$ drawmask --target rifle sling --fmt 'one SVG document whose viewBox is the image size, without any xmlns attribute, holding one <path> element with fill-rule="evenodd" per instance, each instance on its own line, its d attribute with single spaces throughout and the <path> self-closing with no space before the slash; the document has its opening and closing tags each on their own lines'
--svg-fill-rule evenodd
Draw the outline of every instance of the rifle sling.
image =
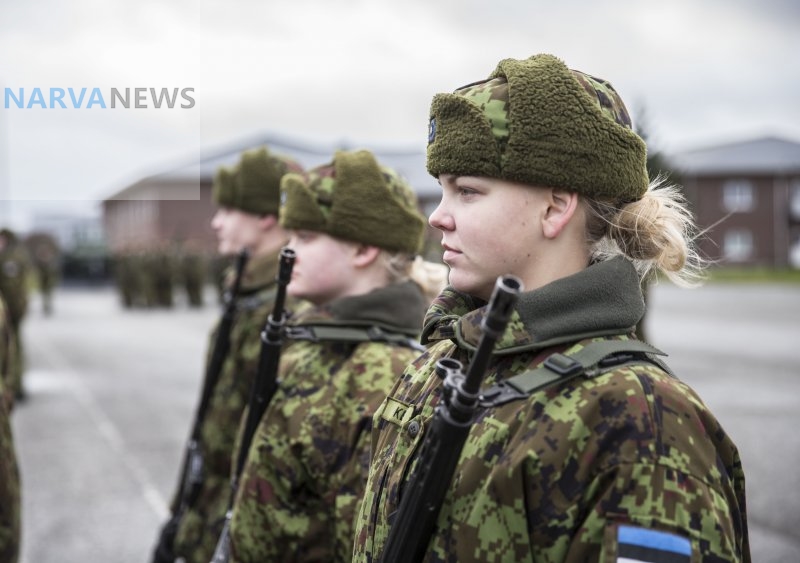
<svg viewBox="0 0 800 563">
<path fill-rule="evenodd" d="M 567 381 L 580 376 L 593 377 L 611 369 L 625 364 L 652 363 L 671 375 L 671 371 L 663 361 L 656 357 L 665 353 L 650 345 L 637 340 L 602 340 L 589 343 L 576 350 L 571 349 L 564 352 L 551 354 L 537 367 L 500 382 L 491 387 L 481 394 L 480 404 L 485 407 L 495 407 L 516 400 L 525 399 L 535 392 L 553 384 Z"/>
<path fill-rule="evenodd" d="M 382 342 L 390 344 L 404 346 L 420 351 L 425 350 L 416 340 L 404 334 L 387 331 L 376 326 L 364 327 L 321 325 L 299 325 L 286 328 L 286 338 L 293 340 L 304 340 L 316 342 L 326 341 L 349 342 L 353 343 L 364 342 Z"/>
</svg>

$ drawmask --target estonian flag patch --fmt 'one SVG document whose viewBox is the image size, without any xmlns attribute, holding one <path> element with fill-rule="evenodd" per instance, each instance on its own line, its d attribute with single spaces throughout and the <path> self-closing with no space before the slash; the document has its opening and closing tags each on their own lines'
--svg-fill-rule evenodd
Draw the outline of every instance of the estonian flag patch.
<svg viewBox="0 0 800 563">
<path fill-rule="evenodd" d="M 621 525 L 618 529 L 617 538 L 617 563 L 691 563 L 691 541 L 676 534 L 631 526 Z"/>
</svg>

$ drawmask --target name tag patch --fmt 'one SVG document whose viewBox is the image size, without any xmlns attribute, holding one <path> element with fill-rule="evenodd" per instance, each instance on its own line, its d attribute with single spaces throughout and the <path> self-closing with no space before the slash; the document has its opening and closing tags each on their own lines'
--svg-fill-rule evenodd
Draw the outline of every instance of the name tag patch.
<svg viewBox="0 0 800 563">
<path fill-rule="evenodd" d="M 386 405 L 381 416 L 384 420 L 402 427 L 413 418 L 414 410 L 412 406 L 392 398 L 388 398 Z"/>
</svg>

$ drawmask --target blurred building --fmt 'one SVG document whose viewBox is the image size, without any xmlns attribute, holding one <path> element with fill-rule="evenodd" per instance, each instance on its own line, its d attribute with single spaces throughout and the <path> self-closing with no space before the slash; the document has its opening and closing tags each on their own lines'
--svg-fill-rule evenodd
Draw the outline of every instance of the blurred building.
<svg viewBox="0 0 800 563">
<path fill-rule="evenodd" d="M 700 240 L 700 248 L 704 255 L 722 265 L 733 265 L 783 268 L 788 267 L 800 268 L 800 142 L 774 137 L 764 137 L 678 153 L 671 156 L 671 161 L 680 175 L 701 227 L 708 230 Z"/>
<path fill-rule="evenodd" d="M 423 211 L 430 213 L 438 202 L 440 190 L 435 180 L 425 170 L 425 147 L 415 148 L 344 142 L 325 144 L 306 141 L 274 134 L 266 134 L 261 136 L 248 138 L 215 151 L 192 161 L 144 178 L 116 193 L 103 201 L 103 222 L 108 248 L 113 253 L 132 247 L 151 248 L 163 242 L 191 240 L 211 251 L 217 246 L 210 224 L 215 208 L 211 198 L 212 180 L 219 166 L 234 166 L 244 151 L 265 145 L 271 152 L 293 157 L 305 167 L 310 168 L 328 162 L 336 150 L 368 149 L 375 153 L 380 162 L 397 170 L 416 189 Z"/>
</svg>

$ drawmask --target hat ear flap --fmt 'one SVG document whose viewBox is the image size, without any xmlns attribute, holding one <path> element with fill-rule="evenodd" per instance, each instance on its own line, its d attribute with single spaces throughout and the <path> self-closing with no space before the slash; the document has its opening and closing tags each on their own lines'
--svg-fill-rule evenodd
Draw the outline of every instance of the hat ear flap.
<svg viewBox="0 0 800 563">
<path fill-rule="evenodd" d="M 432 121 L 427 152 L 427 168 L 429 173 L 435 177 L 448 173 L 489 177 L 501 177 L 501 150 L 497 140 L 492 132 L 491 124 L 480 108 L 463 97 L 455 94 L 436 94 L 433 99 L 430 112 Z"/>
<path fill-rule="evenodd" d="M 335 232 L 335 236 L 350 240 L 362 240 L 366 233 L 378 233 L 386 228 L 382 220 L 386 216 L 384 207 L 388 205 L 390 200 L 387 193 L 376 193 L 382 190 L 386 191 L 384 178 L 374 157 L 369 153 L 363 151 L 351 153 L 339 152 L 334 159 L 336 170 L 336 187 L 334 191 L 334 202 L 331 215 L 331 225 Z"/>
<path fill-rule="evenodd" d="M 212 196 L 213 200 L 217 205 L 225 207 L 235 207 L 237 200 L 236 192 L 235 171 L 225 167 L 220 167 L 217 171 L 212 184 Z"/>
<path fill-rule="evenodd" d="M 327 224 L 326 218 L 317 201 L 317 197 L 310 188 L 304 175 L 295 173 L 289 173 L 282 178 L 281 185 L 282 207 L 280 213 L 280 223 L 284 228 L 296 230 L 304 229 L 316 231 L 325 231 Z"/>
</svg>

